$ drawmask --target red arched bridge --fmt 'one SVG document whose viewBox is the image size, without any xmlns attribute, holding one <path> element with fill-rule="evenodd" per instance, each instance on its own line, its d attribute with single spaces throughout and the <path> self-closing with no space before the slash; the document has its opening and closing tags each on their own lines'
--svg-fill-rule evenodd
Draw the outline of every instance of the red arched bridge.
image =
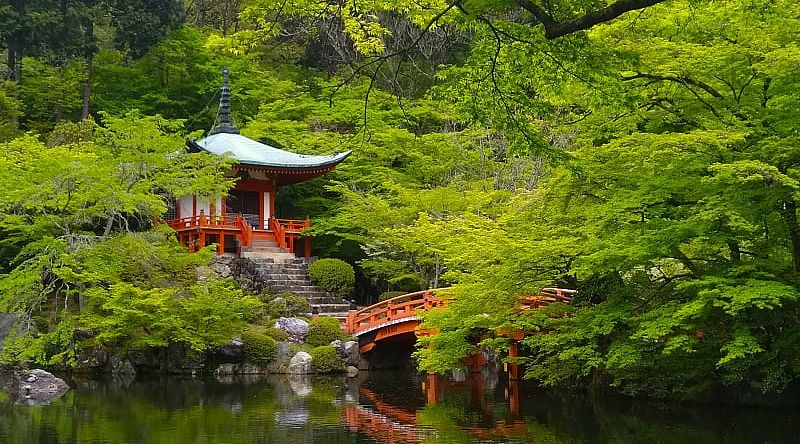
<svg viewBox="0 0 800 444">
<path fill-rule="evenodd" d="M 448 288 L 441 288 L 421 291 L 398 296 L 361 309 L 349 311 L 344 324 L 345 333 L 358 337 L 361 353 L 370 352 L 381 341 L 398 336 L 416 334 L 420 323 L 418 312 L 445 307 L 451 299 L 447 295 Z M 543 288 L 538 295 L 530 295 L 520 298 L 519 312 L 542 307 L 554 302 L 570 303 L 575 290 L 552 288 Z"/>
</svg>

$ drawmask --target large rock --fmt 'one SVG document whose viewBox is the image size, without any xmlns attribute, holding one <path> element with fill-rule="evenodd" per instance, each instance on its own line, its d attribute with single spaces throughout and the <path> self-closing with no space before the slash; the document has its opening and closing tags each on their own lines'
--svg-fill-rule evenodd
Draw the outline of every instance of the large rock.
<svg viewBox="0 0 800 444">
<path fill-rule="evenodd" d="M 309 324 L 303 319 L 291 317 L 290 318 L 282 317 L 275 321 L 274 327 L 279 329 L 287 333 L 291 342 L 299 343 L 303 342 L 308 332 Z"/>
<path fill-rule="evenodd" d="M 345 356 L 344 346 L 342 341 L 340 340 L 333 340 L 335 341 L 331 341 L 329 345 L 333 347 L 334 347 L 341 357 L 344 358 Z"/>
<path fill-rule="evenodd" d="M 282 341 L 277 343 L 275 357 L 266 367 L 270 373 L 289 373 L 289 367 L 293 356 L 290 348 L 289 343 Z"/>
<path fill-rule="evenodd" d="M 76 360 L 76 371 L 83 373 L 102 373 L 106 372 L 109 355 L 108 351 L 105 347 L 99 346 L 94 348 L 82 351 L 78 356 Z"/>
<path fill-rule="evenodd" d="M 289 367 L 289 373 L 294 374 L 308 374 L 313 372 L 312 367 L 312 358 L 310 354 L 300 351 L 291 359 Z"/>
<path fill-rule="evenodd" d="M 348 341 L 343 344 L 343 356 L 345 365 L 354 366 L 358 367 L 358 365 L 360 358 L 360 354 L 359 345 L 357 341 Z"/>
<path fill-rule="evenodd" d="M 132 363 L 128 359 L 123 359 L 116 355 L 113 355 L 108 362 L 108 369 L 111 374 L 115 376 L 135 376 L 136 371 Z"/>
<path fill-rule="evenodd" d="M 228 344 L 218 346 L 208 350 L 204 354 L 205 360 L 207 364 L 240 364 L 243 360 L 242 341 L 236 337 Z"/>
<path fill-rule="evenodd" d="M 40 405 L 47 404 L 61 396 L 69 390 L 69 386 L 61 379 L 44 370 L 37 369 L 19 373 L 15 386 L 17 393 L 12 393 L 16 398 L 25 403 Z"/>
</svg>

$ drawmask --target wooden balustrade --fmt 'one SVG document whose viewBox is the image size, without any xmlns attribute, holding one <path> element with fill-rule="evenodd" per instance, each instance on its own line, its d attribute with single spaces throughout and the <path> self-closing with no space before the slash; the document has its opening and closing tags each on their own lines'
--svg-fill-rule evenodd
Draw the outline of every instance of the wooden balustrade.
<svg viewBox="0 0 800 444">
<path fill-rule="evenodd" d="M 351 310 L 348 315 L 343 327 L 346 334 L 359 334 L 363 332 L 370 331 L 397 321 L 416 319 L 416 310 L 428 310 L 446 306 L 451 298 L 437 296 L 435 292 L 448 289 L 434 289 L 421 291 L 398 296 L 358 310 Z M 521 297 L 519 311 L 539 308 L 554 302 L 559 302 L 569 304 L 577 290 L 553 288 L 543 288 L 538 295 L 526 296 Z"/>
<path fill-rule="evenodd" d="M 270 228 L 275 234 L 276 239 L 280 248 L 287 248 L 287 242 L 285 230 L 283 226 L 277 221 L 279 219 L 271 218 L 269 220 Z"/>
<path fill-rule="evenodd" d="M 248 222 L 243 216 L 239 215 L 237 219 L 237 225 L 240 229 L 241 233 L 241 238 L 242 246 L 250 246 L 252 241 L 252 226 Z"/>
<path fill-rule="evenodd" d="M 231 213 L 218 215 L 206 215 L 202 212 L 198 215 L 171 220 L 166 223 L 177 232 L 193 231 L 206 229 L 217 230 L 228 230 L 237 236 L 242 246 L 250 246 L 254 237 L 254 232 L 258 231 L 248 219 L 251 215 L 235 214 Z M 281 248 L 293 247 L 294 241 L 299 235 L 299 233 L 311 226 L 310 220 L 298 220 L 270 218 L 268 224 L 269 229 L 264 231 L 273 232 L 278 243 Z M 212 231 L 208 234 L 219 234 L 219 232 Z M 202 232 L 198 237 L 202 238 Z"/>
<path fill-rule="evenodd" d="M 523 296 L 520 300 L 521 304 L 520 305 L 519 311 L 524 311 L 532 309 L 540 308 L 554 302 L 559 302 L 569 304 L 572 302 L 572 295 L 578 292 L 576 290 L 555 288 L 542 288 L 539 295 L 533 295 Z"/>
<path fill-rule="evenodd" d="M 286 232 L 296 232 L 298 233 L 311 226 L 310 219 L 303 220 L 281 219 L 275 219 L 276 223 Z"/>
<path fill-rule="evenodd" d="M 351 310 L 345 322 L 345 333 L 354 334 L 379 327 L 402 319 L 406 319 L 416 315 L 416 310 L 426 310 L 446 306 L 449 299 L 437 296 L 434 293 L 447 289 L 437 289 L 433 290 L 425 290 L 395 297 L 378 303 L 360 310 Z"/>
</svg>

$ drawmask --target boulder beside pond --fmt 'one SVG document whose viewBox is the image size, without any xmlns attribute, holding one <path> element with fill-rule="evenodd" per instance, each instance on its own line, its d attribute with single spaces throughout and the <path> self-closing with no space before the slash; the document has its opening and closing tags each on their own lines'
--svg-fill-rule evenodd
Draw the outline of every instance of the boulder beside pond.
<svg viewBox="0 0 800 444">
<path fill-rule="evenodd" d="M 48 404 L 64 394 L 69 390 L 69 386 L 63 380 L 44 370 L 37 369 L 26 371 L 22 371 L 17 374 L 12 394 L 13 397 L 24 403 L 38 405 Z"/>
<path fill-rule="evenodd" d="M 275 321 L 274 327 L 283 331 L 289 335 L 289 341 L 297 343 L 302 343 L 307 335 L 309 326 L 308 322 L 300 318 L 288 317 L 282 317 Z"/>
<path fill-rule="evenodd" d="M 289 367 L 289 372 L 292 374 L 306 374 L 313 373 L 312 364 L 312 358 L 310 354 L 301 351 L 295 354 L 295 356 L 291 359 Z"/>
</svg>

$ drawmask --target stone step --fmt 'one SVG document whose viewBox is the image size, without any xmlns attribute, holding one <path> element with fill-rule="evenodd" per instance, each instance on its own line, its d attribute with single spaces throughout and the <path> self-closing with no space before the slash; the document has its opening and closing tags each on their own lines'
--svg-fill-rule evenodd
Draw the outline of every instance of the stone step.
<svg viewBox="0 0 800 444">
<path fill-rule="evenodd" d="M 267 266 L 260 266 L 254 267 L 264 273 L 270 273 L 281 274 L 290 273 L 306 275 L 309 273 L 306 269 L 290 267 L 284 267 L 277 265 L 269 265 Z"/>
<path fill-rule="evenodd" d="M 310 285 L 311 282 L 307 275 L 308 274 L 304 274 L 295 272 L 286 272 L 284 273 L 276 271 L 262 271 L 257 274 L 264 280 L 287 281 L 297 281 L 298 284 Z"/>
<path fill-rule="evenodd" d="M 265 259 L 269 258 L 274 259 L 290 259 L 295 257 L 294 253 L 280 252 L 270 252 L 248 251 L 244 251 L 241 253 L 241 257 L 251 259 Z"/>
<path fill-rule="evenodd" d="M 347 312 L 330 312 L 328 313 L 319 313 L 318 316 L 321 317 L 329 317 L 338 319 L 343 322 L 345 320 L 346 320 L 348 315 Z M 310 312 L 307 316 L 311 316 Z"/>
<path fill-rule="evenodd" d="M 316 291 L 320 291 L 320 289 L 308 281 L 288 280 L 275 280 L 270 282 L 275 286 L 279 286 L 287 288 L 291 288 L 296 290 L 305 291 L 311 290 Z"/>
<path fill-rule="evenodd" d="M 304 264 L 300 263 L 294 263 L 292 259 L 288 259 L 281 261 L 276 261 L 272 258 L 264 258 L 255 262 L 256 268 L 283 268 L 299 270 L 307 270 L 308 266 Z"/>
<path fill-rule="evenodd" d="M 316 304 L 349 304 L 349 302 L 338 297 L 333 296 L 329 296 L 325 296 L 306 297 L 311 305 Z"/>
<path fill-rule="evenodd" d="M 312 304 L 312 306 L 318 307 L 320 310 L 334 308 L 339 310 L 340 311 L 345 311 L 349 310 L 350 305 L 348 304 L 336 303 L 329 303 L 327 304 Z M 326 310 L 329 311 L 331 310 Z"/>
</svg>

